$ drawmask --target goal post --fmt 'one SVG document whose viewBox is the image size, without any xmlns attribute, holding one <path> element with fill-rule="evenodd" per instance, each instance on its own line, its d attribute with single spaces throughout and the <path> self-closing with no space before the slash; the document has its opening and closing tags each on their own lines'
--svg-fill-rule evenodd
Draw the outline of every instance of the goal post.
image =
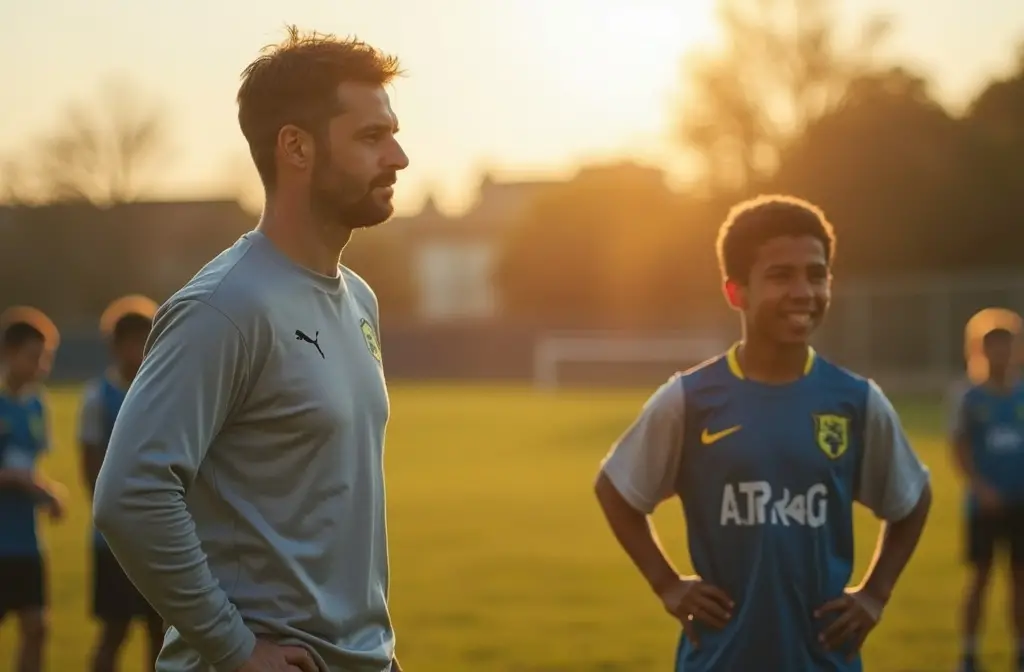
<svg viewBox="0 0 1024 672">
<path fill-rule="evenodd" d="M 666 370 L 682 370 L 716 356 L 724 351 L 730 343 L 727 339 L 677 334 L 643 337 L 618 336 L 606 334 L 548 334 L 537 339 L 534 351 L 534 386 L 540 389 L 551 390 L 557 389 L 562 383 L 561 370 L 567 365 L 651 365 L 664 364 Z"/>
</svg>

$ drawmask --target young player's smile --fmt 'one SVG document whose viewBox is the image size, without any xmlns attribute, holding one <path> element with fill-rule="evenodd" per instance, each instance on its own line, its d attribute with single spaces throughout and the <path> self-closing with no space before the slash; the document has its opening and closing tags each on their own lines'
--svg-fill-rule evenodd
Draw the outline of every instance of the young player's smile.
<svg viewBox="0 0 1024 672">
<path fill-rule="evenodd" d="M 806 338 L 820 325 L 824 314 L 824 305 L 793 308 L 785 308 L 780 311 L 780 316 L 784 329 L 791 338 Z"/>
</svg>

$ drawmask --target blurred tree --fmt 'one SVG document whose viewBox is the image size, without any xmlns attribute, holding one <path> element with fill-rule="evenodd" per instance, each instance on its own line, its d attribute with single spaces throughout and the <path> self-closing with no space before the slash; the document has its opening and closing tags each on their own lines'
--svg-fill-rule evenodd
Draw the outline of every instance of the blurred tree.
<svg viewBox="0 0 1024 672">
<path fill-rule="evenodd" d="M 853 80 L 840 106 L 810 124 L 802 135 L 783 150 L 779 169 L 769 184 L 772 190 L 798 194 L 820 204 L 836 225 L 840 237 L 838 269 L 859 274 L 870 272 L 899 273 L 969 267 L 981 264 L 979 238 L 1000 207 L 993 194 L 987 157 L 961 122 L 949 114 L 930 94 L 925 79 L 899 67 Z"/>
<path fill-rule="evenodd" d="M 725 44 L 718 53 L 693 53 L 687 64 L 682 94 L 686 96 L 680 108 L 679 136 L 683 144 L 702 164 L 708 185 L 715 190 L 743 190 L 767 177 L 777 165 L 780 151 L 810 123 L 837 106 L 853 80 L 871 68 L 877 48 L 890 32 L 890 22 L 876 17 L 860 25 L 858 38 L 848 45 L 842 45 L 836 15 L 838 0 L 718 0 L 718 11 Z"/>
<path fill-rule="evenodd" d="M 101 85 L 97 101 L 91 104 L 75 100 L 67 106 L 55 127 L 22 153 L 25 159 L 7 163 L 5 184 L 8 200 L 22 201 L 27 200 L 48 202 L 86 201 L 102 205 L 134 201 L 145 193 L 156 170 L 165 166 L 168 147 L 168 125 L 164 110 L 128 80 L 112 79 Z"/>
<path fill-rule="evenodd" d="M 990 233 L 990 246 L 1006 254 L 1012 249 L 1020 249 L 1024 244 L 1024 186 L 1024 44 L 1020 45 L 1015 71 L 1007 77 L 991 81 L 969 106 L 965 121 L 988 160 L 991 169 L 987 174 L 989 181 L 988 187 L 997 193 L 991 195 L 1001 206 Z M 1015 237 L 1012 243 L 1007 239 L 1008 235 Z"/>
<path fill-rule="evenodd" d="M 1018 57 L 1015 71 L 1006 78 L 991 80 L 970 105 L 967 114 L 967 120 L 986 136 L 1003 147 L 1019 149 L 1024 145 L 1024 42 L 1018 48 Z M 1024 161 L 1020 165 L 1024 169 Z"/>
<path fill-rule="evenodd" d="M 567 329 L 646 325 L 663 317 L 653 305 L 657 298 L 650 292 L 653 272 L 662 266 L 650 263 L 652 258 L 665 258 L 665 233 L 678 226 L 678 198 L 666 185 L 661 171 L 629 164 L 585 168 L 574 178 L 539 199 L 519 224 L 511 228 L 504 245 L 496 276 L 503 310 L 516 321 Z"/>
<path fill-rule="evenodd" d="M 32 199 L 31 179 L 28 174 L 24 165 L 12 159 L 1 159 L 0 164 L 0 203 L 8 205 L 18 205 L 30 203 Z"/>
</svg>

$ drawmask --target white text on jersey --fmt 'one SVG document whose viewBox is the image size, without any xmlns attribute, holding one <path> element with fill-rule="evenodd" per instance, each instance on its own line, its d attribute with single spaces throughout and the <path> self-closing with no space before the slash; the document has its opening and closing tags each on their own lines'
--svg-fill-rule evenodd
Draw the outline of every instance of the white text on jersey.
<svg viewBox="0 0 1024 672">
<path fill-rule="evenodd" d="M 773 500 L 773 489 L 767 481 L 753 481 L 725 485 L 722 498 L 720 522 L 722 526 L 732 525 L 743 526 L 771 525 L 821 527 L 826 523 L 828 488 L 823 483 L 814 484 L 804 493 L 792 494 L 788 488 L 783 489 L 781 495 Z"/>
</svg>

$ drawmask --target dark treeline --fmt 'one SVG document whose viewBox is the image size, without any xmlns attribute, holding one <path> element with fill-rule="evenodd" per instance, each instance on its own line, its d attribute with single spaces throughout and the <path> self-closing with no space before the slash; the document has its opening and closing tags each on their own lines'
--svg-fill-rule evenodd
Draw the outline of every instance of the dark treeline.
<svg viewBox="0 0 1024 672">
<path fill-rule="evenodd" d="M 700 193 L 675 194 L 651 173 L 623 166 L 588 171 L 543 198 L 507 240 L 498 277 L 504 302 L 514 320 L 566 328 L 618 327 L 661 328 L 703 319 L 721 306 L 714 242 L 718 227 L 732 203 L 758 193 L 790 193 L 820 204 L 836 227 L 839 238 L 837 282 L 928 274 L 1024 271 L 1024 49 L 1013 72 L 983 84 L 963 112 L 954 113 L 935 100 L 926 77 L 872 55 L 889 28 L 883 21 L 867 22 L 861 42 L 839 49 L 826 0 L 795 2 L 808 15 L 796 32 L 781 32 L 767 16 L 742 12 L 752 2 L 723 1 L 729 45 L 723 53 L 698 60 L 687 77 L 692 103 L 680 111 L 682 138 L 706 165 L 706 183 Z M 792 2 L 775 0 L 757 5 L 777 9 Z M 769 83 L 767 90 L 743 85 L 750 82 Z M 768 117 L 765 109 L 783 110 Z"/>
</svg>

